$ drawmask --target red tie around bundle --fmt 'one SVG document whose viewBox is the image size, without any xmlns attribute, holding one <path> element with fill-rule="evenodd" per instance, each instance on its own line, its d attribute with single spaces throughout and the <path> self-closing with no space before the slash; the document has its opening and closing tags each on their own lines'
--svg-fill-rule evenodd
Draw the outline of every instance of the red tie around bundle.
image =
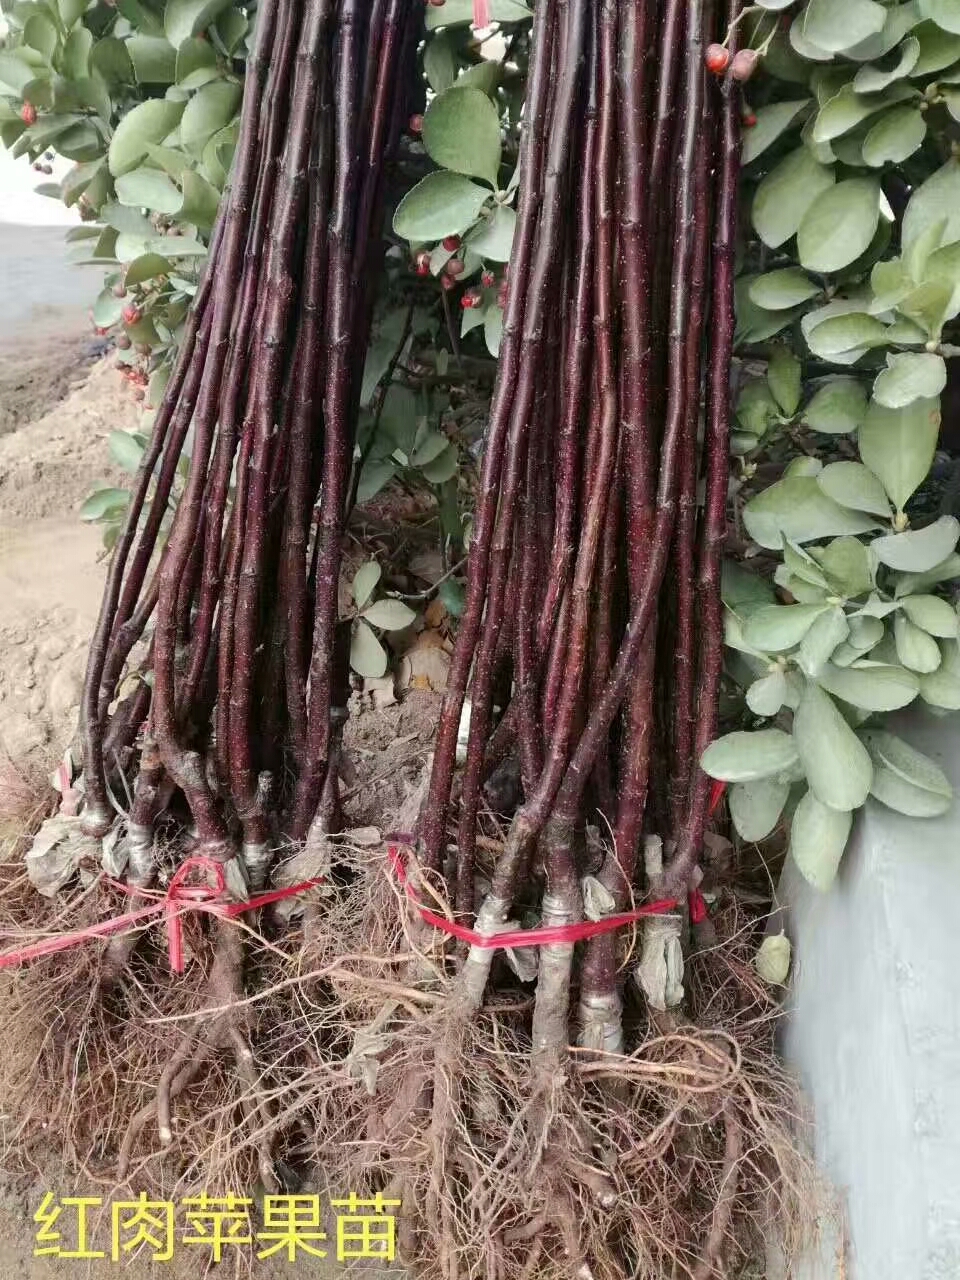
<svg viewBox="0 0 960 1280">
<path fill-rule="evenodd" d="M 679 903 L 675 898 L 652 902 L 632 911 L 608 916 L 596 921 L 584 921 L 568 925 L 509 931 L 490 935 L 480 934 L 426 908 L 409 880 L 402 848 L 412 848 L 412 836 L 392 835 L 387 837 L 388 854 L 393 871 L 423 921 L 449 935 L 478 948 L 518 948 L 555 944 L 568 945 L 614 931 L 637 922 L 647 916 L 666 914 L 676 909 Z M 691 924 L 700 924 L 707 916 L 707 905 L 698 888 L 688 894 Z M 726 783 L 714 782 L 708 806 L 708 816 L 714 813 L 725 791 Z"/>
<path fill-rule="evenodd" d="M 0 969 L 12 967 L 71 948 L 85 942 L 128 932 L 160 916 L 164 917 L 167 929 L 169 962 L 172 970 L 178 974 L 184 971 L 182 916 L 187 911 L 200 910 L 229 920 L 270 904 L 294 897 L 324 882 L 321 877 L 259 895 L 249 900 L 235 902 L 228 898 L 223 864 L 202 855 L 185 859 L 172 878 L 165 894 L 153 895 L 110 879 L 112 886 L 131 896 L 153 898 L 150 905 L 107 920 L 88 928 L 50 937 L 37 943 L 0 954 Z M 186 883 L 189 876 L 199 870 L 213 875 L 215 885 Z"/>
<path fill-rule="evenodd" d="M 177 974 L 184 972 L 182 917 L 187 911 L 201 910 L 225 919 L 235 918 L 268 905 L 292 898 L 324 883 L 322 876 L 238 902 L 228 898 L 223 864 L 209 857 L 195 856 L 185 860 L 173 876 L 165 894 L 152 894 L 110 879 L 107 883 L 130 896 L 152 898 L 151 904 L 90 927 L 50 937 L 24 947 L 0 953 L 0 969 L 18 966 L 90 941 L 132 931 L 163 915 L 166 922 L 170 969 Z M 423 920 L 427 923 L 471 945 L 483 948 L 523 947 L 573 943 L 620 929 L 647 916 L 669 913 L 679 905 L 675 898 L 647 904 L 635 910 L 577 924 L 511 931 L 494 935 L 481 935 L 426 908 L 409 881 L 401 848 L 413 845 L 411 836 L 387 836 L 388 853 L 394 873 Z M 707 915 L 706 903 L 698 889 L 687 895 L 691 922 L 698 925 Z M 724 782 L 713 784 L 708 811 L 712 815 L 725 791 Z M 214 884 L 187 884 L 190 875 L 199 871 L 213 876 Z"/>
</svg>

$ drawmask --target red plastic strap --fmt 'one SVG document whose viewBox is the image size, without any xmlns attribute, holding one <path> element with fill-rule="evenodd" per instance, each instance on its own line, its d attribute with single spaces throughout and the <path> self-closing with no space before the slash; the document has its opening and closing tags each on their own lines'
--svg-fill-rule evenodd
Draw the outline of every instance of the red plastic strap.
<svg viewBox="0 0 960 1280">
<path fill-rule="evenodd" d="M 184 969 L 182 917 L 187 911 L 200 910 L 228 919 L 298 895 L 323 883 L 321 877 L 262 894 L 239 903 L 228 900 L 223 864 L 207 857 L 197 856 L 185 860 L 170 881 L 166 894 L 156 895 L 150 905 L 113 918 L 91 927 L 51 937 L 25 947 L 0 954 L 0 969 L 17 966 L 32 960 L 67 950 L 84 942 L 129 932 L 163 914 L 167 926 L 170 967 L 175 973 L 182 973 Z M 214 875 L 214 886 L 187 884 L 188 875 L 199 870 Z M 131 896 L 154 896 L 118 882 L 109 882 Z"/>
<path fill-rule="evenodd" d="M 491 20 L 489 0 L 473 0 L 473 27 L 477 29 L 489 27 Z"/>
<path fill-rule="evenodd" d="M 413 846 L 411 837 L 389 836 L 388 841 L 388 853 L 394 872 L 420 916 L 425 922 L 449 935 L 479 948 L 517 948 L 559 944 L 567 945 L 611 932 L 634 923 L 647 916 L 665 914 L 675 909 L 679 904 L 676 898 L 654 902 L 632 911 L 609 916 L 597 921 L 585 921 L 569 925 L 509 931 L 491 935 L 480 934 L 439 915 L 425 907 L 408 879 L 405 861 L 400 849 Z"/>
</svg>

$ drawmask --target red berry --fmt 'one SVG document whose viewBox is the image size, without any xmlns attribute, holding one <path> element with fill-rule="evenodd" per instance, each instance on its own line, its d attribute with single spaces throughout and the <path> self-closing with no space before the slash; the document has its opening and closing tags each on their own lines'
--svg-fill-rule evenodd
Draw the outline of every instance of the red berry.
<svg viewBox="0 0 960 1280">
<path fill-rule="evenodd" d="M 418 113 L 411 116 L 408 125 L 409 132 L 414 135 L 421 135 L 423 126 L 423 115 Z"/>
<path fill-rule="evenodd" d="M 121 283 L 119 282 L 113 286 L 113 295 L 118 298 L 126 297 L 127 293 L 126 287 Z"/>
<path fill-rule="evenodd" d="M 37 172 L 43 172 L 43 166 L 39 162 L 36 162 L 32 165 L 32 169 Z"/>
<path fill-rule="evenodd" d="M 46 163 L 41 166 L 42 172 L 46 175 L 52 175 L 53 171 L 52 165 Z"/>
<path fill-rule="evenodd" d="M 473 309 L 482 305 L 483 301 L 482 297 L 479 291 L 475 289 L 469 289 L 461 296 L 461 306 L 465 309 Z"/>
<path fill-rule="evenodd" d="M 428 4 L 434 7 L 442 7 L 446 0 L 427 0 Z"/>
<path fill-rule="evenodd" d="M 462 275 L 465 269 L 464 262 L 460 259 L 456 258 L 452 258 L 446 263 L 445 270 L 448 275 L 455 277 Z"/>
<path fill-rule="evenodd" d="M 455 278 L 444 274 L 440 278 L 443 289 L 447 291 L 454 288 L 456 284 Z"/>
<path fill-rule="evenodd" d="M 730 62 L 730 55 L 728 50 L 722 45 L 715 43 L 708 46 L 705 55 L 705 63 L 710 72 L 719 75 L 725 72 Z"/>
<path fill-rule="evenodd" d="M 495 276 L 493 272 L 489 270 L 484 270 L 481 276 L 481 285 L 485 288 L 492 288 L 495 283 Z"/>
<path fill-rule="evenodd" d="M 745 128 L 753 128 L 757 123 L 757 116 L 752 113 L 747 113 L 742 118 L 742 123 Z"/>
<path fill-rule="evenodd" d="M 123 308 L 122 315 L 123 322 L 128 325 L 135 325 L 141 320 L 142 314 L 139 308 L 132 304 L 129 304 Z"/>
<path fill-rule="evenodd" d="M 97 336 L 102 337 L 107 335 L 108 329 L 104 327 L 96 327 L 95 332 Z"/>
<path fill-rule="evenodd" d="M 449 252 L 453 253 L 461 246 L 461 237 L 454 235 L 445 237 L 442 241 L 442 247 Z"/>
<path fill-rule="evenodd" d="M 760 56 L 756 50 L 750 49 L 742 49 L 735 54 L 730 69 L 730 73 L 733 79 L 742 82 L 749 80 L 756 70 Z"/>
<path fill-rule="evenodd" d="M 130 338 L 126 333 L 122 333 L 117 336 L 116 345 L 120 350 L 129 350 L 132 344 Z"/>
<path fill-rule="evenodd" d="M 430 254 L 426 251 L 421 251 L 416 256 L 414 260 L 414 267 L 418 276 L 424 277 L 430 275 Z"/>
<path fill-rule="evenodd" d="M 26 125 L 31 126 L 36 123 L 37 117 L 37 112 L 35 107 L 30 103 L 24 103 L 20 111 L 20 116 L 22 120 Z"/>
</svg>

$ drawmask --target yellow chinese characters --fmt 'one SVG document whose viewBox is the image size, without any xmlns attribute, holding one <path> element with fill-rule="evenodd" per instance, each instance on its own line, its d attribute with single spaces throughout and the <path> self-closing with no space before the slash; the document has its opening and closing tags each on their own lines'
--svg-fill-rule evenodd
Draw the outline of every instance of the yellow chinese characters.
<svg viewBox="0 0 960 1280">
<path fill-rule="evenodd" d="M 401 1202 L 397 1200 L 385 1200 L 380 1192 L 371 1200 L 361 1200 L 352 1192 L 348 1200 L 335 1200 L 331 1202 L 334 1208 L 347 1208 L 350 1214 L 337 1214 L 337 1261 L 344 1261 L 364 1258 L 394 1261 L 396 1252 L 396 1224 L 394 1215 L 386 1213 L 387 1207 L 399 1207 Z M 359 1210 L 373 1210 L 361 1214 Z"/>
<path fill-rule="evenodd" d="M 283 1255 L 292 1263 L 302 1257 L 325 1258 L 327 1237 L 321 1200 L 317 1195 L 265 1195 L 262 1205 L 262 1228 L 254 1232 L 251 1217 L 254 1200 L 241 1195 L 212 1196 L 205 1193 L 179 1202 L 150 1199 L 144 1191 L 134 1199 L 112 1201 L 108 1213 L 101 1197 L 65 1196 L 58 1200 L 52 1192 L 45 1194 L 35 1214 L 35 1255 L 71 1259 L 109 1259 L 116 1264 L 134 1257 L 155 1262 L 171 1261 L 177 1245 L 209 1251 L 210 1260 L 219 1264 L 230 1250 L 255 1245 L 257 1259 Z M 339 1263 L 362 1259 L 394 1262 L 396 1255 L 396 1222 L 390 1210 L 400 1206 L 401 1201 L 385 1199 L 381 1193 L 365 1199 L 352 1192 L 349 1198 L 329 1202 L 336 1213 L 336 1258 Z M 104 1229 L 110 1221 L 110 1252 L 91 1246 L 96 1228 Z"/>
</svg>

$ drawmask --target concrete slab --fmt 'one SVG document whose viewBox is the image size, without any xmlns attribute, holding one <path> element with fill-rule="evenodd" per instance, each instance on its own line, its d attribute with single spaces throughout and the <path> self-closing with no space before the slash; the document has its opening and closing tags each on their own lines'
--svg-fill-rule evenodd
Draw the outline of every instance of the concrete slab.
<svg viewBox="0 0 960 1280">
<path fill-rule="evenodd" d="M 799 1280 L 956 1280 L 960 1275 L 960 850 L 960 803 L 941 819 L 910 819 L 871 801 L 860 818 L 833 891 L 824 895 L 812 890 L 788 864 L 780 890 L 795 948 L 790 1016 L 785 1025 L 784 1052 L 801 1077 L 814 1110 L 816 1155 L 845 1204 L 849 1239 L 845 1264 L 836 1236 L 826 1232 L 823 1244 L 793 1275 Z M 917 711 L 902 715 L 893 730 L 936 761 L 960 793 L 960 722 Z"/>
</svg>

